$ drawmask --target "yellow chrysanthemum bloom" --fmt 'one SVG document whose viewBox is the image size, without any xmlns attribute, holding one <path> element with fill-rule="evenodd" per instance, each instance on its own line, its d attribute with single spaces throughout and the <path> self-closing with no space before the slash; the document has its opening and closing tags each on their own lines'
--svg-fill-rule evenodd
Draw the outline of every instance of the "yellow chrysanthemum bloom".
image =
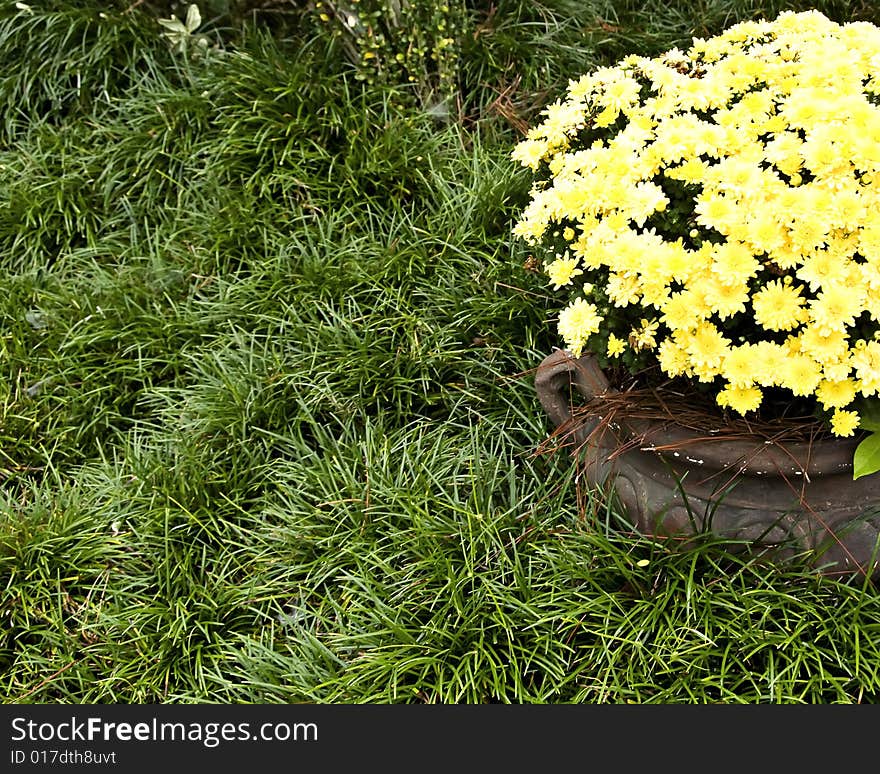
<svg viewBox="0 0 880 774">
<path fill-rule="evenodd" d="M 660 320 L 671 330 L 692 330 L 712 311 L 703 308 L 703 297 L 692 290 L 686 290 L 671 294 L 665 301 L 661 308 L 662 314 Z"/>
<path fill-rule="evenodd" d="M 855 411 L 836 409 L 833 414 L 831 420 L 831 427 L 832 431 L 835 435 L 844 437 L 853 435 L 855 430 L 859 427 L 860 415 Z"/>
<path fill-rule="evenodd" d="M 648 320 L 643 318 L 640 322 L 639 326 L 632 329 L 627 340 L 636 351 L 653 349 L 657 346 L 656 335 L 659 325 L 656 320 Z"/>
<path fill-rule="evenodd" d="M 830 331 L 841 330 L 853 324 L 857 315 L 863 306 L 863 294 L 859 288 L 850 287 L 836 283 L 829 285 L 825 285 L 814 301 L 809 305 L 809 313 L 814 325 L 824 331 Z"/>
<path fill-rule="evenodd" d="M 782 365 L 782 370 L 780 376 L 780 384 L 788 389 L 796 396 L 807 396 L 813 393 L 821 380 L 822 374 L 820 366 L 814 359 L 802 354 L 792 354 Z"/>
<path fill-rule="evenodd" d="M 804 299 L 801 295 L 801 288 L 778 280 L 771 280 L 760 290 L 752 295 L 752 305 L 756 322 L 765 328 L 772 331 L 784 331 L 793 329 L 806 320 L 807 315 L 804 309 Z"/>
<path fill-rule="evenodd" d="M 754 384 L 758 380 L 758 368 L 759 362 L 756 358 L 754 345 L 747 345 L 731 348 L 725 352 L 721 369 L 721 375 L 734 387 L 746 387 Z"/>
<path fill-rule="evenodd" d="M 849 405 L 854 400 L 857 390 L 857 386 L 856 382 L 850 379 L 835 380 L 833 381 L 825 379 L 820 382 L 816 392 L 817 398 L 825 408 L 840 408 Z"/>
<path fill-rule="evenodd" d="M 663 371 L 670 376 L 674 377 L 686 374 L 690 375 L 690 367 L 688 354 L 686 349 L 679 345 L 674 339 L 670 337 L 662 341 L 659 345 L 657 354 L 659 363 Z"/>
<path fill-rule="evenodd" d="M 612 358 L 631 348 L 638 369 L 654 361 L 663 374 L 714 384 L 719 404 L 740 412 L 758 409 L 765 388 L 788 390 L 792 397 L 813 398 L 818 409 L 835 412 L 834 432 L 851 433 L 856 396 L 880 398 L 880 325 L 880 103 L 880 29 L 868 23 L 837 24 L 819 12 L 786 12 L 771 21 L 742 22 L 714 37 L 655 57 L 633 56 L 570 81 L 567 94 L 544 110 L 541 121 L 513 151 L 513 159 L 537 173 L 530 200 L 514 227 L 514 234 L 533 245 L 544 239 L 556 257 L 545 267 L 551 288 L 576 299 L 559 314 L 559 333 L 574 352 L 601 345 Z"/>
<path fill-rule="evenodd" d="M 696 328 L 694 332 L 686 337 L 686 346 L 691 360 L 695 366 L 714 370 L 718 369 L 730 343 L 711 322 L 702 322 Z"/>
<path fill-rule="evenodd" d="M 802 329 L 798 338 L 800 351 L 821 363 L 826 370 L 830 367 L 848 359 L 848 338 L 843 328 L 834 328 L 830 329 L 811 324 Z"/>
<path fill-rule="evenodd" d="M 578 267 L 578 262 L 577 258 L 567 257 L 558 257 L 553 262 L 546 266 L 546 270 L 554 290 L 557 290 L 566 285 L 570 284 L 573 279 L 579 275 L 583 274 L 583 270 Z"/>
<path fill-rule="evenodd" d="M 717 401 L 719 405 L 729 407 L 741 415 L 751 411 L 757 410 L 761 403 L 763 396 L 762 392 L 759 388 L 752 386 L 739 387 L 731 386 L 720 391 L 717 396 Z"/>
<path fill-rule="evenodd" d="M 518 144 L 511 155 L 514 160 L 519 162 L 524 166 L 537 170 L 549 151 L 549 145 L 546 140 L 532 139 L 527 139 Z"/>
<path fill-rule="evenodd" d="M 859 384 L 860 392 L 866 396 L 875 395 L 880 389 L 880 343 L 873 341 L 867 343 L 863 341 L 857 343 L 850 357 L 850 361 Z"/>
<path fill-rule="evenodd" d="M 607 344 L 607 353 L 609 357 L 616 357 L 622 354 L 626 350 L 627 342 L 611 333 L 609 336 Z"/>
<path fill-rule="evenodd" d="M 608 296 L 616 306 L 624 306 L 632 304 L 637 304 L 640 299 L 640 284 L 638 276 L 630 273 L 621 274 L 613 273 L 609 277 L 606 287 L 606 291 Z"/>
<path fill-rule="evenodd" d="M 596 306 L 582 298 L 578 298 L 559 313 L 558 330 L 568 347 L 576 357 L 580 355 L 591 335 L 599 330 L 603 317 L 599 315 Z"/>
<path fill-rule="evenodd" d="M 749 289 L 746 279 L 738 277 L 726 281 L 716 275 L 712 275 L 702 285 L 701 289 L 705 303 L 719 318 L 723 320 L 746 310 L 746 304 L 749 299 Z"/>
<path fill-rule="evenodd" d="M 784 345 L 767 341 L 761 341 L 751 346 L 754 357 L 753 368 L 756 383 L 764 387 L 779 386 L 783 366 L 790 353 Z"/>
</svg>

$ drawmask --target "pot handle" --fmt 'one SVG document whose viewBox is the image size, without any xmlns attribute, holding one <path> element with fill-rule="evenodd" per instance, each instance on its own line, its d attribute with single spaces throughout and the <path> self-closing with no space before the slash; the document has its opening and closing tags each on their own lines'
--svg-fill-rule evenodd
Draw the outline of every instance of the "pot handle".
<svg viewBox="0 0 880 774">
<path fill-rule="evenodd" d="M 537 368 L 534 383 L 540 403 L 553 423 L 558 427 L 572 418 L 570 388 L 573 387 L 588 401 L 610 388 L 608 380 L 600 368 L 595 357 L 587 352 L 576 359 L 568 350 L 557 350 L 545 358 Z"/>
</svg>

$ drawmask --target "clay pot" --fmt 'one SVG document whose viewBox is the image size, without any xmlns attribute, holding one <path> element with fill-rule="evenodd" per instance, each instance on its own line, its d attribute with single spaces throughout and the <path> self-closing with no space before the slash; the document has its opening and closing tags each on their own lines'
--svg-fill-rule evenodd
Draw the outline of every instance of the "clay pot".
<svg viewBox="0 0 880 774">
<path fill-rule="evenodd" d="M 573 356 L 562 349 L 546 357 L 535 372 L 535 388 L 543 408 L 583 463 L 585 480 L 598 487 L 612 486 L 627 517 L 639 532 L 653 536 L 684 537 L 706 532 L 751 546 L 773 547 L 772 556 L 784 558 L 803 553 L 817 570 L 829 575 L 860 573 L 880 577 L 880 473 L 852 480 L 852 457 L 859 438 L 830 438 L 813 442 L 779 443 L 766 441 L 757 436 L 748 440 L 714 438 L 668 421 L 618 420 L 602 423 L 602 397 L 614 391 L 592 355 Z M 573 418 L 572 391 L 591 403 L 591 413 Z"/>
</svg>

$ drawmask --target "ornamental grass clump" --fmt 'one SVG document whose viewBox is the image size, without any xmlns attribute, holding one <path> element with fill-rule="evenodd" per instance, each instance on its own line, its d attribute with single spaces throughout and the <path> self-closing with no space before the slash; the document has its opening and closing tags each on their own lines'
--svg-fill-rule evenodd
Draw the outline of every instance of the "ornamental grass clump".
<svg viewBox="0 0 880 774">
<path fill-rule="evenodd" d="M 513 150 L 513 158 L 535 172 L 530 199 L 514 228 L 517 236 L 549 250 L 544 267 L 552 289 L 566 293 L 569 302 L 558 314 L 558 333 L 573 356 L 591 350 L 603 365 L 620 365 L 634 374 L 654 365 L 665 378 L 681 379 L 711 393 L 718 405 L 746 416 L 783 397 L 808 403 L 837 436 L 852 436 L 860 426 L 871 430 L 880 380 L 880 28 L 866 22 L 836 24 L 817 11 L 783 13 L 774 21 L 743 21 L 710 39 L 696 39 L 687 51 L 673 49 L 655 59 L 633 55 L 569 82 L 566 96 L 543 110 L 542 119 Z"/>
</svg>

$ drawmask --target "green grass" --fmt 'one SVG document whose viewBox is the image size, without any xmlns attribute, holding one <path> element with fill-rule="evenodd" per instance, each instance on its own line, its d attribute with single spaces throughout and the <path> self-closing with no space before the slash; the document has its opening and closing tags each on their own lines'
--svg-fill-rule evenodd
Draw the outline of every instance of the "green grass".
<svg viewBox="0 0 880 774">
<path fill-rule="evenodd" d="M 530 184 L 508 158 L 518 131 L 570 78 L 631 51 L 654 53 L 742 19 L 806 5 L 736 1 L 701 3 L 522 2 L 470 3 L 458 67 L 460 99 L 449 115 L 436 114 L 407 83 L 364 80 L 337 38 L 304 4 L 216 2 L 202 8 L 210 46 L 199 56 L 172 52 L 155 17 L 181 11 L 172 3 L 34 3 L 31 12 L 0 1 L 0 187 L 0 696 L 5 702 L 132 703 L 171 702 L 854 703 L 880 700 L 880 597 L 863 580 L 823 578 L 796 563 L 778 567 L 711 540 L 682 552 L 628 531 L 612 508 L 582 491 L 569 458 L 535 453 L 550 429 L 531 386 L 530 372 L 556 343 L 549 317 L 554 303 L 509 232 Z M 870 4 L 820 3 L 834 19 L 871 18 Z"/>
</svg>

